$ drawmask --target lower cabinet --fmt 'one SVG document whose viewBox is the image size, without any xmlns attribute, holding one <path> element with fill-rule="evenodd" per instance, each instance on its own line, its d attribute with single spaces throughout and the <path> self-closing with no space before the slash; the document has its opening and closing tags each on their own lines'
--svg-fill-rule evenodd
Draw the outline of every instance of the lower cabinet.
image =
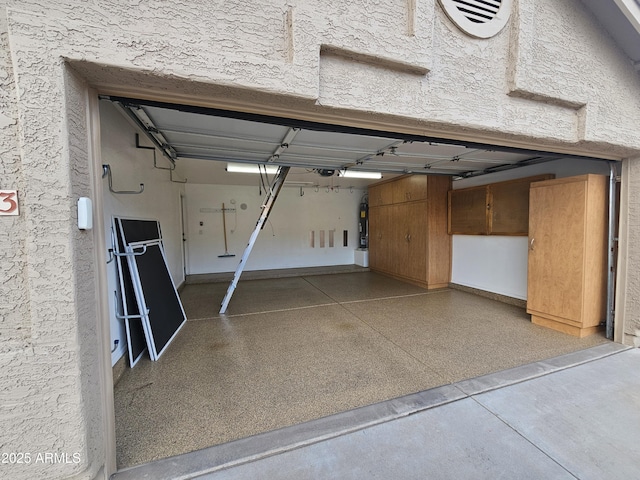
<svg viewBox="0 0 640 480">
<path fill-rule="evenodd" d="M 394 198 L 406 201 L 369 207 L 369 262 L 372 270 L 387 274 L 427 288 L 439 288 L 448 286 L 450 280 L 451 252 L 451 238 L 447 233 L 447 193 L 450 187 L 450 179 L 446 177 L 431 177 L 423 176 L 412 183 L 425 182 L 426 200 L 410 201 L 416 196 L 407 195 Z M 398 190 L 392 181 L 376 185 L 378 192 L 381 187 Z M 401 177 L 401 181 L 406 182 L 406 177 Z"/>
</svg>

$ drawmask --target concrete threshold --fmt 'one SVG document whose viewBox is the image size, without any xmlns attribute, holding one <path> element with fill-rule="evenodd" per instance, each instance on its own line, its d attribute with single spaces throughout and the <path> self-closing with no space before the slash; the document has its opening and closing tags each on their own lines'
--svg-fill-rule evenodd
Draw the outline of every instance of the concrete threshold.
<svg viewBox="0 0 640 480">
<path fill-rule="evenodd" d="M 113 480 L 151 479 L 156 480 L 190 479 L 271 457 L 342 436 L 481 394 L 537 378 L 613 355 L 632 348 L 614 343 L 607 343 L 590 348 L 542 361 L 427 390 L 303 423 L 227 443 L 121 470 L 112 476 Z"/>
</svg>

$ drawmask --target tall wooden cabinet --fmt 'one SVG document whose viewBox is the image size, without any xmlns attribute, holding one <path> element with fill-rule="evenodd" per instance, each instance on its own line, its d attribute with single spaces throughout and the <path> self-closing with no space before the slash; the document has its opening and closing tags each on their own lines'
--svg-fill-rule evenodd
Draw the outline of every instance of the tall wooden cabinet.
<svg viewBox="0 0 640 480">
<path fill-rule="evenodd" d="M 580 337 L 594 333 L 605 316 L 606 301 L 607 205 L 607 177 L 599 175 L 584 175 L 532 183 L 530 190 L 527 312 L 531 314 L 532 322 Z"/>
<path fill-rule="evenodd" d="M 369 265 L 372 270 L 396 277 L 427 288 L 439 288 L 448 286 L 450 280 L 451 260 L 451 238 L 447 232 L 447 193 L 451 186 L 450 177 L 421 175 L 408 175 L 392 180 L 378 183 L 369 187 Z"/>
</svg>

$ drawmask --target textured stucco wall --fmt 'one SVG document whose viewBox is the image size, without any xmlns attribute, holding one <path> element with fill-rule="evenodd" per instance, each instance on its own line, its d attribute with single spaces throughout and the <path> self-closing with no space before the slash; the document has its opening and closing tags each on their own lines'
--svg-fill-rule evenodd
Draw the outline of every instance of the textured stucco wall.
<svg viewBox="0 0 640 480">
<path fill-rule="evenodd" d="M 20 189 L 21 215 L 11 223 L 2 217 L 2 272 L 12 271 L 8 282 L 3 282 L 2 319 L 3 326 L 0 359 L 0 370 L 3 374 L 0 404 L 0 452 L 4 455 L 0 473 L 3 478 L 60 478 L 83 472 L 91 478 L 102 465 L 102 427 L 97 349 L 95 294 L 93 275 L 93 240 L 90 233 L 83 233 L 73 228 L 75 220 L 74 200 L 81 195 L 90 195 L 88 176 L 85 106 L 86 98 L 80 93 L 82 82 L 64 70 L 61 60 L 34 65 L 28 52 L 15 51 L 9 34 L 9 49 L 3 49 L 3 54 L 11 53 L 11 64 L 6 66 L 2 93 L 4 98 L 12 100 L 2 114 L 12 119 L 3 130 L 11 132 L 3 141 L 2 167 L 8 175 L 3 177 L 3 187 Z"/>
<path fill-rule="evenodd" d="M 20 188 L 22 216 L 0 218 L 0 377 L 0 452 L 56 453 L 79 454 L 80 461 L 0 465 L 0 476 L 12 479 L 94 477 L 105 462 L 99 370 L 99 326 L 92 232 L 79 232 L 75 226 L 75 202 L 80 195 L 96 196 L 90 182 L 85 82 L 110 93 L 119 88 L 133 95 L 220 105 L 399 130 L 623 158 L 637 156 L 640 151 L 640 77 L 578 0 L 516 0 L 510 24 L 496 37 L 481 41 L 463 35 L 445 16 L 435 0 L 417 0 L 413 12 L 406 0 L 350 1 L 168 1 L 0 0 L 0 188 Z M 630 171 L 628 252 L 633 266 L 640 255 L 638 164 L 633 162 Z M 638 268 L 628 269 L 627 315 L 636 310 Z"/>
<path fill-rule="evenodd" d="M 2 276 L 0 283 L 0 354 L 29 347 L 30 312 L 28 291 L 25 286 L 27 273 L 24 260 L 26 252 L 26 229 L 24 216 L 2 217 L 0 225 L 0 257 Z M 21 168 L 21 158 L 17 140 L 19 134 L 15 84 L 9 48 L 6 19 L 5 15 L 0 15 L 0 174 L 0 189 L 18 189 L 19 199 L 24 193 L 25 183 Z"/>
<path fill-rule="evenodd" d="M 3 478 L 61 478 L 77 474 L 91 479 L 103 463 L 101 400 L 97 353 L 95 285 L 93 275 L 93 241 L 91 233 L 83 233 L 74 228 L 76 217 L 74 205 L 79 195 L 91 196 L 88 175 L 86 128 L 86 99 L 82 93 L 83 82 L 64 68 L 60 59 L 35 65 L 30 58 L 30 51 L 15 50 L 9 33 L 9 46 L 2 53 L 12 55 L 2 92 L 4 98 L 13 100 L 2 113 L 12 119 L 5 128 L 14 130 L 3 142 L 2 168 L 9 174 L 3 177 L 3 186 L 20 189 L 21 215 L 12 222 L 2 218 L 2 251 L 2 272 L 12 271 L 8 282 L 3 282 L 2 312 L 3 334 L 0 357 L 0 369 L 3 373 L 0 406 L 0 452 L 4 455 L 0 473 Z"/>
<path fill-rule="evenodd" d="M 636 157 L 625 162 L 622 172 L 623 178 L 621 204 L 627 206 L 626 212 L 622 211 L 620 236 L 621 248 L 628 258 L 618 271 L 618 281 L 626 281 L 626 288 L 616 306 L 616 318 L 623 316 L 625 320 L 624 329 L 616 340 L 640 348 L 640 248 L 639 244 L 640 238 L 640 157 Z"/>
</svg>

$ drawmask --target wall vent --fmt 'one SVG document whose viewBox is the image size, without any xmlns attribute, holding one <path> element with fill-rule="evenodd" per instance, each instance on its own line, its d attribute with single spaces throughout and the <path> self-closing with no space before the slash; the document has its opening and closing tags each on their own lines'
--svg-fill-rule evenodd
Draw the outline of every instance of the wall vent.
<svg viewBox="0 0 640 480">
<path fill-rule="evenodd" d="M 501 0 L 453 0 L 453 2 L 466 18 L 472 22 L 477 23 L 486 23 L 494 18 L 498 12 L 502 3 Z"/>
<path fill-rule="evenodd" d="M 439 0 L 442 7 L 451 21 L 463 31 L 469 35 L 478 38 L 489 38 L 499 33 L 508 21 L 510 15 L 512 0 Z"/>
</svg>

